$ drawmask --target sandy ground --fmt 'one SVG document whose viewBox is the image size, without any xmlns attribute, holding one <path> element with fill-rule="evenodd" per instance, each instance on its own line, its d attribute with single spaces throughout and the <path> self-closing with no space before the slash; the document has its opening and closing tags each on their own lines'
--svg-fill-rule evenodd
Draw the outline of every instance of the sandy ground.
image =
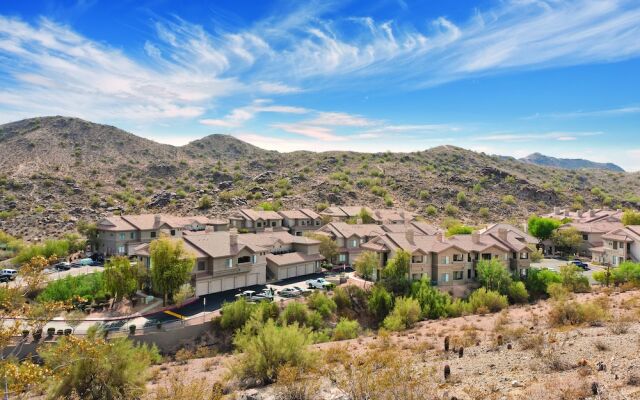
<svg viewBox="0 0 640 400">
<path fill-rule="evenodd" d="M 420 322 L 413 329 L 390 336 L 391 345 L 399 357 L 409 360 L 418 357 L 415 368 L 429 372 L 429 380 L 425 383 L 435 398 L 480 399 L 565 399 L 582 398 L 605 399 L 640 399 L 640 291 L 608 294 L 613 320 L 622 315 L 634 318 L 625 325 L 624 332 L 614 331 L 619 324 L 612 321 L 596 326 L 552 328 L 547 321 L 550 302 L 511 308 L 503 313 L 471 316 L 442 320 Z M 234 355 L 220 355 L 215 357 L 188 360 L 183 364 L 171 362 L 154 368 L 153 378 L 149 385 L 150 398 L 159 385 L 175 379 L 183 381 L 203 379 L 209 382 L 221 381 L 228 373 L 227 365 Z M 352 340 L 319 344 L 312 346 L 324 354 L 344 351 L 351 356 L 375 350 L 381 339 L 373 335 Z M 236 392 L 237 398 L 274 399 L 273 386 Z M 313 397 L 328 399 L 348 399 L 327 378 L 322 379 L 322 393 Z M 444 339 L 449 336 L 452 348 L 464 347 L 464 355 L 460 359 L 458 353 L 444 351 Z M 576 296 L 581 303 L 607 294 L 591 293 Z M 451 377 L 445 381 L 442 371 L 445 365 L 450 365 Z M 535 346 L 528 344 L 535 338 L 542 338 L 542 344 Z M 587 398 L 595 385 L 598 395 Z"/>
</svg>

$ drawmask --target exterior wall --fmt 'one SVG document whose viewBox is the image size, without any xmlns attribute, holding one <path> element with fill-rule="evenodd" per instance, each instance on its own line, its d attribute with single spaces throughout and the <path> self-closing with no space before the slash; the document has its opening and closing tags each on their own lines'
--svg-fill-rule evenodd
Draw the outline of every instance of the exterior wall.
<svg viewBox="0 0 640 400">
<path fill-rule="evenodd" d="M 306 219 L 294 219 L 284 218 L 283 221 L 282 226 L 289 228 L 291 234 L 295 236 L 303 236 L 305 232 L 310 231 L 314 231 L 318 229 L 323 225 L 320 219 L 314 219 L 316 220 L 310 218 Z"/>
<path fill-rule="evenodd" d="M 320 265 L 320 261 L 312 261 L 301 263 L 283 266 L 279 266 L 275 264 L 268 261 L 267 266 L 270 276 L 275 277 L 275 279 L 280 280 L 302 276 L 315 273 L 320 272 L 321 268 Z"/>
<path fill-rule="evenodd" d="M 421 254 L 413 254 L 412 257 L 412 261 L 410 265 L 410 279 L 414 280 L 418 280 L 426 277 L 431 281 L 432 269 L 432 258 L 430 254 L 425 255 Z M 421 260 L 418 258 L 421 257 Z"/>
</svg>

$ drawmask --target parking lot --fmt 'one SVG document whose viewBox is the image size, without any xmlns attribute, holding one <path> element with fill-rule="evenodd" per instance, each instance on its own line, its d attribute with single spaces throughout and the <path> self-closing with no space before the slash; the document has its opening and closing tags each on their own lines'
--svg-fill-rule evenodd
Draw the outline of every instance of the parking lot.
<svg viewBox="0 0 640 400">
<path fill-rule="evenodd" d="M 566 265 L 570 261 L 565 260 L 553 259 L 549 258 L 545 258 L 538 263 L 532 263 L 531 266 L 538 269 L 546 268 L 559 273 L 561 267 Z M 597 265 L 587 262 L 590 269 L 587 271 L 582 271 L 582 274 L 587 277 L 592 284 L 597 282 L 593 278 L 593 272 L 605 269 L 606 267 L 601 266 Z"/>
</svg>

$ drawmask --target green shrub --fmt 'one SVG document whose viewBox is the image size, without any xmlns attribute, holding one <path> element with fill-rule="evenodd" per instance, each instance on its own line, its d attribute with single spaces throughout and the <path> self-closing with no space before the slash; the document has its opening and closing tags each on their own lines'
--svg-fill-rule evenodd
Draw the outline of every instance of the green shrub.
<svg viewBox="0 0 640 400">
<path fill-rule="evenodd" d="M 446 235 L 448 236 L 459 235 L 465 235 L 472 234 L 474 227 L 458 224 L 448 227 Z"/>
<path fill-rule="evenodd" d="M 306 304 L 300 302 L 292 301 L 294 302 L 289 302 L 281 314 L 280 317 L 283 324 L 292 324 L 297 322 L 301 326 L 307 323 L 309 315 L 309 309 Z"/>
<path fill-rule="evenodd" d="M 594 301 L 583 303 L 563 299 L 555 301 L 548 315 L 549 321 L 552 326 L 578 325 L 585 323 L 592 323 L 604 321 L 607 317 L 607 310 L 602 302 Z"/>
<path fill-rule="evenodd" d="M 523 282 L 519 281 L 510 283 L 507 289 L 507 295 L 511 303 L 515 304 L 520 303 L 527 303 L 529 295 Z"/>
<path fill-rule="evenodd" d="M 455 298 L 447 307 L 447 315 L 451 317 L 458 317 L 470 314 L 473 312 L 469 303 L 461 299 Z"/>
<path fill-rule="evenodd" d="M 325 293 L 319 291 L 315 291 L 307 298 L 307 303 L 310 309 L 318 311 L 325 319 L 329 317 L 337 310 L 337 306 L 334 300 L 328 297 Z"/>
<path fill-rule="evenodd" d="M 333 335 L 333 340 L 339 341 L 342 340 L 353 339 L 357 337 L 360 329 L 360 326 L 358 322 L 354 320 L 349 320 L 345 318 L 341 318 L 334 330 Z"/>
<path fill-rule="evenodd" d="M 376 285 L 372 290 L 368 302 L 368 310 L 374 317 L 378 321 L 383 321 L 385 318 L 391 311 L 393 307 L 393 299 L 390 293 L 382 286 Z"/>
<path fill-rule="evenodd" d="M 268 320 L 266 323 L 244 328 L 235 335 L 233 342 L 235 346 L 240 353 L 231 367 L 231 371 L 239 380 L 248 379 L 258 379 L 265 383 L 273 382 L 276 378 L 278 369 L 285 365 L 306 370 L 313 364 L 314 354 L 306 348 L 314 341 L 310 329 L 301 327 L 296 324 L 281 326 L 277 326 L 273 320 Z"/>
<path fill-rule="evenodd" d="M 69 235 L 64 239 L 55 239 L 47 240 L 43 243 L 26 246 L 21 249 L 13 260 L 17 264 L 21 264 L 26 262 L 37 256 L 41 256 L 48 258 L 53 256 L 64 257 L 73 252 L 83 249 L 86 243 L 87 242 L 76 235 Z"/>
<path fill-rule="evenodd" d="M 342 311 L 346 310 L 351 309 L 352 305 L 350 297 L 346 290 L 342 287 L 336 287 L 334 291 L 333 300 L 335 302 L 338 311 Z"/>
<path fill-rule="evenodd" d="M 210 195 L 204 195 L 199 199 L 198 206 L 199 209 L 207 209 L 212 207 L 213 201 Z"/>
<path fill-rule="evenodd" d="M 243 297 L 233 302 L 226 302 L 222 305 L 221 314 L 220 325 L 224 330 L 235 331 L 238 329 L 243 327 L 250 318 L 255 309 L 255 305 L 248 302 Z"/>
<path fill-rule="evenodd" d="M 560 270 L 560 275 L 562 279 L 562 283 L 566 288 L 572 292 L 577 293 L 586 293 L 591 291 L 591 287 L 587 277 L 582 275 L 581 271 L 577 266 L 573 265 L 568 265 L 566 266 L 562 266 Z"/>
<path fill-rule="evenodd" d="M 611 270 L 613 281 L 616 285 L 622 285 L 620 284 L 630 283 L 636 286 L 640 285 L 640 263 L 635 263 L 627 261 L 622 263 L 617 267 Z"/>
<path fill-rule="evenodd" d="M 450 216 L 455 216 L 459 213 L 459 209 L 455 206 L 451 204 L 448 204 L 445 208 L 445 213 Z"/>
<path fill-rule="evenodd" d="M 393 331 L 399 331 L 411 328 L 420 319 L 421 311 L 420 305 L 416 299 L 404 297 L 396 298 L 394 307 L 392 311 L 384 320 L 383 326 L 387 329 Z"/>
<path fill-rule="evenodd" d="M 469 297 L 468 302 L 471 310 L 475 313 L 497 312 L 508 307 L 508 301 L 507 296 L 503 295 L 496 291 L 488 290 L 483 287 L 473 292 Z"/>
<path fill-rule="evenodd" d="M 457 194 L 456 199 L 457 199 L 457 203 L 462 206 L 466 205 L 467 201 L 466 195 L 463 191 L 459 191 Z"/>
<path fill-rule="evenodd" d="M 544 268 L 545 269 L 530 268 L 528 271 L 527 276 L 524 280 L 525 286 L 530 295 L 534 298 L 539 298 L 548 295 L 548 286 L 553 283 L 562 283 L 562 277 L 557 272 Z"/>
<path fill-rule="evenodd" d="M 437 214 L 437 210 L 435 206 L 431 205 L 430 205 L 425 208 L 425 213 L 429 216 L 434 216 Z"/>
<path fill-rule="evenodd" d="M 423 317 L 431 319 L 436 319 L 448 316 L 448 308 L 451 303 L 451 297 L 449 294 L 431 286 L 430 280 L 424 276 L 421 280 L 413 282 L 411 286 L 411 297 L 417 300 L 420 305 Z"/>
<path fill-rule="evenodd" d="M 516 203 L 515 197 L 512 195 L 506 195 L 502 197 L 502 202 L 507 205 L 515 205 Z"/>
<path fill-rule="evenodd" d="M 60 301 L 65 302 L 70 301 L 77 296 L 89 300 L 104 301 L 107 296 L 105 285 L 102 272 L 98 272 L 93 274 L 73 276 L 68 275 L 62 279 L 51 281 L 43 291 L 39 294 L 37 298 L 39 302 L 56 301 Z"/>
</svg>

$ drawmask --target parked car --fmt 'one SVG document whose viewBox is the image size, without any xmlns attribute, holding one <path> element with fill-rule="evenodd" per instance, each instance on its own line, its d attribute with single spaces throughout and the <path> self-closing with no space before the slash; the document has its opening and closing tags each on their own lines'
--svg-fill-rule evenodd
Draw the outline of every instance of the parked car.
<svg viewBox="0 0 640 400">
<path fill-rule="evenodd" d="M 244 298 L 248 301 L 253 302 L 262 301 L 264 300 L 271 301 L 273 300 L 273 296 L 269 290 L 270 289 L 266 289 L 259 293 L 252 290 L 246 290 L 240 293 L 235 295 L 236 298 Z"/>
<path fill-rule="evenodd" d="M 302 293 L 298 290 L 294 288 L 290 287 L 280 290 L 278 293 L 279 296 L 288 298 L 297 297 L 301 295 Z"/>
<path fill-rule="evenodd" d="M 11 280 L 9 276 L 7 275 L 0 275 L 0 283 L 5 283 L 10 281 Z"/>
<path fill-rule="evenodd" d="M 18 273 L 17 270 L 11 269 L 2 269 L 0 272 L 0 276 L 5 276 L 9 278 L 9 280 L 14 280 L 17 276 Z"/>
<path fill-rule="evenodd" d="M 318 279 L 314 279 L 308 280 L 306 282 L 307 286 L 311 289 L 330 289 L 336 286 L 332 283 L 327 281 L 323 278 L 316 278 Z"/>
<path fill-rule="evenodd" d="M 53 265 L 53 268 L 58 271 L 65 271 L 70 269 L 71 268 L 71 264 L 68 262 L 60 262 L 58 263 Z"/>
<path fill-rule="evenodd" d="M 587 263 L 585 263 L 579 260 L 574 260 L 570 262 L 570 264 L 574 265 L 586 271 L 590 269 Z"/>
</svg>

